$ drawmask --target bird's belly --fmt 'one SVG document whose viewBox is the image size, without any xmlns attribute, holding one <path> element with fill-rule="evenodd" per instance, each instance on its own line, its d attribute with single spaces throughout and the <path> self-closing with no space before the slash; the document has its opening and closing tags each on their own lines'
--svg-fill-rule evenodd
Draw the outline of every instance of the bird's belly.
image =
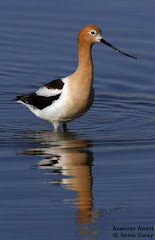
<svg viewBox="0 0 155 240">
<path fill-rule="evenodd" d="M 57 121 L 62 122 L 66 122 L 71 121 L 81 116 L 87 112 L 90 108 L 93 102 L 94 98 L 94 91 L 93 88 L 89 97 L 85 99 L 84 98 L 78 99 L 74 98 L 65 98 L 65 96 L 63 94 L 59 99 L 52 103 L 52 105 L 47 107 L 39 112 L 37 116 L 47 121 L 52 122 Z"/>
<path fill-rule="evenodd" d="M 72 97 L 68 102 L 67 107 L 68 105 L 67 118 L 71 120 L 68 121 L 70 121 L 79 117 L 86 113 L 90 108 L 93 103 L 95 94 L 94 95 L 94 90 L 92 87 L 90 94 L 88 96 L 83 94 L 83 96 L 81 93 L 81 96 L 76 98 L 76 94 L 73 95 L 73 99 Z"/>
</svg>

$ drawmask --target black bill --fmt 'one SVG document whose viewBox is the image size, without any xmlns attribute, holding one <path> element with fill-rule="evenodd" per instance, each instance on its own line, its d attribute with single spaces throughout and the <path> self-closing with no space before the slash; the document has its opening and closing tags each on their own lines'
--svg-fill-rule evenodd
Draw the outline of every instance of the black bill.
<svg viewBox="0 0 155 240">
<path fill-rule="evenodd" d="M 101 42 L 112 48 L 122 54 L 132 58 L 137 59 L 136 57 L 130 55 L 125 53 L 112 45 L 102 38 L 101 40 L 100 38 L 100 42 Z"/>
</svg>

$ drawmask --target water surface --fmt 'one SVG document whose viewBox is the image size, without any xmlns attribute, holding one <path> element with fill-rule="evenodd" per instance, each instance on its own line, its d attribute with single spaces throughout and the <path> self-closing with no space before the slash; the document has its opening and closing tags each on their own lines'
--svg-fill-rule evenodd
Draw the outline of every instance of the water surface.
<svg viewBox="0 0 155 240">
<path fill-rule="evenodd" d="M 153 0 L 149 1 L 144 0 L 135 2 L 129 1 L 89 1 L 78 1 L 74 3 L 68 0 L 63 3 L 47 1 L 34 1 L 28 2 L 16 0 L 7 0 L 0 3 L 1 24 L 0 29 L 1 36 L 0 41 L 0 81 L 1 85 L 0 106 L 0 130 L 1 150 L 0 161 L 1 165 L 0 176 L 1 195 L 0 200 L 1 211 L 0 218 L 0 231 L 1 239 L 31 239 L 36 240 L 47 239 L 115 239 L 113 226 L 126 227 L 124 226 L 136 227 L 135 231 L 124 231 L 125 234 L 129 233 L 138 234 L 138 226 L 144 226 L 155 227 L 154 206 L 154 174 L 155 166 L 154 162 L 155 150 L 155 114 L 154 110 L 155 102 L 154 66 L 155 56 L 154 9 L 155 5 Z M 15 96 L 35 91 L 42 85 L 51 80 L 69 75 L 77 68 L 77 44 L 76 39 L 78 31 L 87 24 L 96 24 L 102 29 L 103 37 L 112 44 L 125 52 L 138 57 L 138 61 L 128 58 L 101 44 L 93 45 L 94 73 L 94 86 L 96 93 L 95 103 L 87 114 L 75 121 L 68 124 L 69 131 L 54 133 L 51 125 L 37 118 L 23 106 L 11 101 Z M 146 232 L 150 234 L 155 233 L 151 230 Z M 120 238 L 120 231 L 116 232 Z"/>
</svg>

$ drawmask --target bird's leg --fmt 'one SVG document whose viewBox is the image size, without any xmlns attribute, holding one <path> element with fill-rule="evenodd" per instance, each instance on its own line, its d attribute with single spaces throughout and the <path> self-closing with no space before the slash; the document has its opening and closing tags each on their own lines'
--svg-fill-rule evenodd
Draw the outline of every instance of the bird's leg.
<svg viewBox="0 0 155 240">
<path fill-rule="evenodd" d="M 55 132 L 59 130 L 60 123 L 58 122 L 53 122 L 52 125 L 53 123 L 54 130 Z"/>
<path fill-rule="evenodd" d="M 63 130 L 66 131 L 67 129 L 67 124 L 65 123 L 63 123 Z"/>
</svg>

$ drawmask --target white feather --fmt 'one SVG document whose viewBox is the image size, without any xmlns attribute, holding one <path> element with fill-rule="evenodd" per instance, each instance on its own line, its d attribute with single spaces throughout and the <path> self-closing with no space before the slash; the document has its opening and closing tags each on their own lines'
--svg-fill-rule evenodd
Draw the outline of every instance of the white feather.
<svg viewBox="0 0 155 240">
<path fill-rule="evenodd" d="M 61 90 L 59 89 L 50 89 L 45 86 L 42 86 L 44 87 L 39 88 L 36 93 L 38 96 L 39 96 L 49 97 L 58 95 L 62 92 L 62 88 Z"/>
</svg>

